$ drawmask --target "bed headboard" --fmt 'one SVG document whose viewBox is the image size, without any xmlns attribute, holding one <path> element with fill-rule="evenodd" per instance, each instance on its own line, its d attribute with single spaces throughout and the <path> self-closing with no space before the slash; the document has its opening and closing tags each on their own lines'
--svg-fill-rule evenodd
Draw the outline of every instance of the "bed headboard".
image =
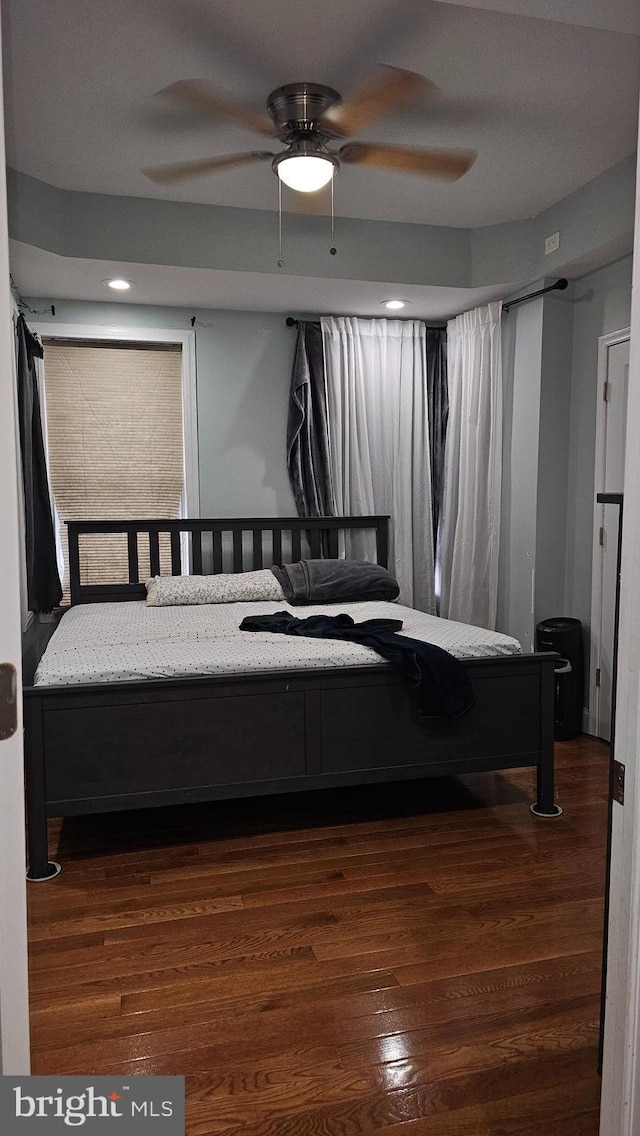
<svg viewBox="0 0 640 1136">
<path fill-rule="evenodd" d="M 160 574 L 162 536 L 167 545 L 171 576 L 183 573 L 183 557 L 186 552 L 192 575 L 203 574 L 203 560 L 206 572 L 249 571 L 283 563 L 283 550 L 290 546 L 290 561 L 303 558 L 303 539 L 312 558 L 339 556 L 339 535 L 354 530 L 371 530 L 375 536 L 376 562 L 385 568 L 388 563 L 388 515 L 364 517 L 183 519 L 175 520 L 75 520 L 66 522 L 68 533 L 71 604 L 141 599 L 146 597 L 145 581 L 140 579 L 139 550 L 141 538 L 148 541 L 148 556 L 151 576 Z M 81 537 L 86 534 L 124 534 L 126 538 L 126 556 L 128 567 L 128 582 L 92 584 L 81 583 Z"/>
</svg>

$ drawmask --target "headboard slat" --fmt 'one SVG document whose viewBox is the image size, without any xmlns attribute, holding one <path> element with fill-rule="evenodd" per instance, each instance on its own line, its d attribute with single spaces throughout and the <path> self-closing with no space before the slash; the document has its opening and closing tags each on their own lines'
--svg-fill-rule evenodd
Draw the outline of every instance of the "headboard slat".
<svg viewBox="0 0 640 1136">
<path fill-rule="evenodd" d="M 302 558 L 301 553 L 301 530 L 297 528 L 291 530 L 292 562 L 297 562 Z"/>
<path fill-rule="evenodd" d="M 283 558 L 282 555 L 282 527 L 273 528 L 272 535 L 272 562 L 276 565 L 282 565 Z"/>
<path fill-rule="evenodd" d="M 191 536 L 191 571 L 201 575 L 203 566 L 202 533 L 212 536 L 212 572 L 223 572 L 223 541 L 226 549 L 229 532 L 234 572 L 262 568 L 265 562 L 265 535 L 271 535 L 272 563 L 280 564 L 289 559 L 288 551 L 283 555 L 283 532 L 291 533 L 291 559 L 301 559 L 303 532 L 314 559 L 327 552 L 332 557 L 338 557 L 339 535 L 354 530 L 369 529 L 375 532 L 378 563 L 386 567 L 388 555 L 388 516 L 365 517 L 244 518 L 216 519 L 197 518 L 173 520 L 68 520 L 71 603 L 139 599 L 145 596 L 145 585 L 139 581 L 139 562 L 138 541 L 141 536 L 149 539 L 150 575 L 160 574 L 160 534 L 169 534 L 172 574 L 181 574 L 182 533 Z M 126 534 L 127 559 L 122 576 L 109 583 L 89 584 L 81 582 L 79 538 L 86 533 L 101 534 Z M 244 533 L 253 538 L 244 543 Z"/>
<path fill-rule="evenodd" d="M 73 533 L 70 528 L 68 539 L 69 568 L 70 580 L 70 600 L 71 604 L 82 602 L 80 594 L 81 585 L 80 582 L 80 569 L 79 532 Z"/>
<path fill-rule="evenodd" d="M 234 573 L 241 573 L 243 570 L 243 533 L 241 529 L 233 529 L 233 569 Z"/>
<path fill-rule="evenodd" d="M 311 529 L 308 534 L 309 543 L 310 545 L 311 557 L 315 559 L 321 559 L 321 549 L 322 545 L 321 538 L 321 532 L 317 529 Z"/>
<path fill-rule="evenodd" d="M 193 575 L 202 575 L 202 533 L 194 530 L 191 534 L 191 546 L 192 568 Z"/>
<path fill-rule="evenodd" d="M 181 541 L 181 534 L 177 531 L 172 531 L 170 534 L 171 558 L 171 571 L 172 575 L 182 575 Z"/>
<path fill-rule="evenodd" d="M 160 560 L 159 537 L 159 531 L 156 529 L 149 531 L 150 574 L 152 577 L 160 574 Z"/>
<path fill-rule="evenodd" d="M 138 538 L 138 534 L 134 531 L 128 531 L 127 536 L 128 564 L 128 579 L 130 584 L 134 584 L 139 582 Z"/>
<path fill-rule="evenodd" d="M 223 568 L 222 545 L 222 531 L 218 530 L 212 532 L 213 549 L 212 570 L 214 574 L 221 573 Z"/>
</svg>

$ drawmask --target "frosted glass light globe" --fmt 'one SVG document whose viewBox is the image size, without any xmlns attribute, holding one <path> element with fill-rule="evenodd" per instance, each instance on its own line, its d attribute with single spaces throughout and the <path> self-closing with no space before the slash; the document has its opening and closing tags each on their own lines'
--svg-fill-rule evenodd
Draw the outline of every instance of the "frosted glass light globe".
<svg viewBox="0 0 640 1136">
<path fill-rule="evenodd" d="M 334 173 L 334 166 L 332 162 L 322 157 L 306 155 L 297 155 L 282 159 L 278 164 L 277 169 L 278 175 L 284 184 L 297 191 L 304 192 L 312 192 L 316 191 L 329 183 Z"/>
</svg>

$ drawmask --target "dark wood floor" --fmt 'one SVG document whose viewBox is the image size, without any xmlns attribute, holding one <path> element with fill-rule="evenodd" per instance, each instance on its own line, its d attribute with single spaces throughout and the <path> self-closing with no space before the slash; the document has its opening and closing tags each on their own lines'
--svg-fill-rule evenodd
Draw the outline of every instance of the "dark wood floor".
<svg viewBox="0 0 640 1136">
<path fill-rule="evenodd" d="M 596 1062 L 606 804 L 607 748 L 587 737 L 558 747 L 558 797 L 566 812 L 559 820 L 538 820 L 529 813 L 533 777 L 528 771 L 130 814 L 68 820 L 52 830 L 65 871 L 57 880 L 29 887 L 34 1073 L 186 1073 L 188 1136 L 543 1136 L 596 1136 L 599 1090 Z"/>
</svg>

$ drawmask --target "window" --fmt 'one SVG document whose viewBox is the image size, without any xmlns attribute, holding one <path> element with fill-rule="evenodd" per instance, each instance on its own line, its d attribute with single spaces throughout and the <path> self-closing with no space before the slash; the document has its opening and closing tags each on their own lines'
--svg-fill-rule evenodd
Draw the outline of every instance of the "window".
<svg viewBox="0 0 640 1136">
<path fill-rule="evenodd" d="M 50 476 L 59 520 L 94 519 L 175 518 L 186 515 L 185 459 L 183 409 L 183 365 L 181 344 L 49 339 L 44 335 L 44 379 Z M 119 534 L 108 536 L 84 536 L 81 545 L 81 579 L 87 583 L 127 582 L 126 538 Z M 65 573 L 63 603 L 68 602 L 68 557 L 65 525 L 61 524 L 60 531 Z M 139 549 L 141 578 L 148 573 L 148 549 Z M 170 571 L 168 546 L 161 550 L 161 571 Z"/>
</svg>

